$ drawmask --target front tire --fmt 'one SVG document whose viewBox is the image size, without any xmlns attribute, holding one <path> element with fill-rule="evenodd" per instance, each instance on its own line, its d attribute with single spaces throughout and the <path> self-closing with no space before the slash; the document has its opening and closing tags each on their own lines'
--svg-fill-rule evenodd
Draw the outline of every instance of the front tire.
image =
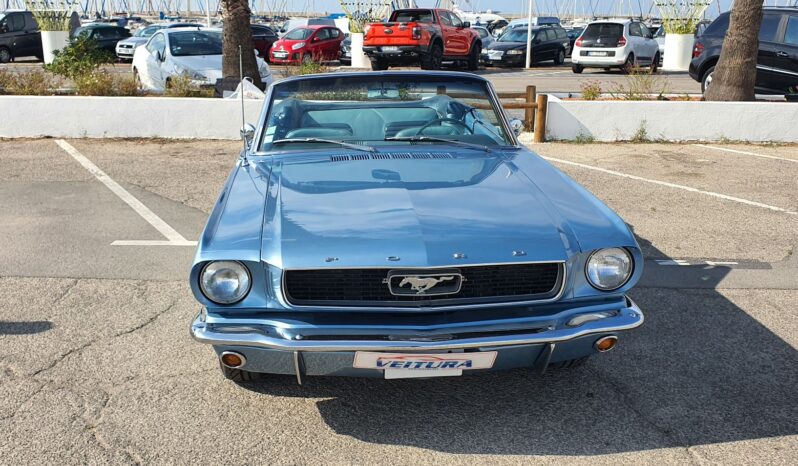
<svg viewBox="0 0 798 466">
<path fill-rule="evenodd" d="M 572 72 L 576 74 L 580 74 L 583 72 L 584 68 L 582 65 L 578 64 L 573 64 L 572 67 Z"/>
<path fill-rule="evenodd" d="M 710 66 L 704 73 L 701 80 L 701 86 L 702 94 L 705 93 L 712 81 L 712 76 L 714 72 L 715 66 Z"/>
<path fill-rule="evenodd" d="M 443 55 L 443 48 L 440 42 L 435 42 L 428 53 L 422 56 L 421 61 L 421 68 L 427 70 L 437 70 L 441 68 L 441 66 Z"/>
<path fill-rule="evenodd" d="M 554 59 L 554 64 L 557 65 L 561 65 L 564 63 L 565 59 L 565 51 L 561 48 L 558 53 Z"/>
<path fill-rule="evenodd" d="M 660 55 L 658 52 L 655 56 L 650 68 L 651 74 L 656 74 L 659 68 L 660 59 Z"/>
<path fill-rule="evenodd" d="M 237 383 L 242 382 L 251 382 L 257 380 L 259 374 L 257 373 L 228 367 L 220 362 L 220 368 L 223 376 L 227 379 Z"/>
</svg>

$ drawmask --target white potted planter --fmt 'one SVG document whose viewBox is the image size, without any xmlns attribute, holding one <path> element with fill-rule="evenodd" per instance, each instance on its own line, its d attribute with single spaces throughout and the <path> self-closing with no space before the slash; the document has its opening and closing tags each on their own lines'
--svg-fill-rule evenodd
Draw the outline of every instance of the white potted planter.
<svg viewBox="0 0 798 466">
<path fill-rule="evenodd" d="M 55 57 L 53 52 L 56 50 L 60 50 L 67 46 L 69 41 L 69 31 L 41 31 L 41 36 L 43 56 L 44 63 L 48 64 L 52 63 Z"/>
<path fill-rule="evenodd" d="M 692 52 L 694 45 L 694 34 L 684 34 L 666 33 L 665 38 L 665 45 L 663 61 L 663 70 L 670 71 L 687 71 L 692 58 Z"/>
<path fill-rule="evenodd" d="M 368 56 L 363 52 L 364 34 L 362 33 L 350 33 L 351 43 L 351 68 L 370 68 L 371 66 Z"/>
</svg>

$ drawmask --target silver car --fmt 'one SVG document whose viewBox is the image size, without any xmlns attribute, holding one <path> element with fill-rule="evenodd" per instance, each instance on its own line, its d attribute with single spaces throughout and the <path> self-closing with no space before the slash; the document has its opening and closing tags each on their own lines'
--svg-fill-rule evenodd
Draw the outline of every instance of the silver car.
<svg viewBox="0 0 798 466">
<path fill-rule="evenodd" d="M 166 24 L 154 24 L 138 30 L 133 36 L 118 42 L 115 49 L 117 57 L 123 60 L 132 60 L 135 50 L 139 46 L 144 45 L 155 32 L 164 28 L 187 27 L 201 27 L 202 25 L 194 23 L 170 23 Z"/>
</svg>

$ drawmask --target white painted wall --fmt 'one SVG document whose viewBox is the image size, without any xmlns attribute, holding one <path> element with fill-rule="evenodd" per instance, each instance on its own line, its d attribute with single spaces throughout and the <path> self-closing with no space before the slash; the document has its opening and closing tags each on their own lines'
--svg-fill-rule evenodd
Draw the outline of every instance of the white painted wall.
<svg viewBox="0 0 798 466">
<path fill-rule="evenodd" d="M 798 142 L 798 103 L 776 102 L 686 102 L 664 101 L 569 101 L 550 96 L 547 117 L 547 138 L 557 140 L 575 140 L 580 137 L 593 139 L 597 141 L 626 141 L 632 139 L 640 128 L 645 128 L 648 139 L 674 141 L 716 141 L 724 138 L 737 141 L 766 142 Z"/>
<path fill-rule="evenodd" d="M 200 98 L 136 97 L 21 96 L 0 96 L 0 137 L 29 137 L 100 138 L 104 137 L 141 138 L 149 137 L 201 139 L 238 139 L 241 126 L 241 104 L 239 100 Z M 245 100 L 246 121 L 256 125 L 264 100 Z"/>
</svg>

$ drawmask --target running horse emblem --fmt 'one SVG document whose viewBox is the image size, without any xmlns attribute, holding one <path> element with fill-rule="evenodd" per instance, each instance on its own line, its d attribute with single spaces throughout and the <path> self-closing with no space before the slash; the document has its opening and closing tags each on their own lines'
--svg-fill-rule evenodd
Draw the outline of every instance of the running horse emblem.
<svg viewBox="0 0 798 466">
<path fill-rule="evenodd" d="M 406 284 L 410 284 L 412 290 L 417 292 L 417 294 L 422 294 L 436 286 L 440 283 L 446 281 L 453 280 L 455 276 L 442 276 L 437 278 L 433 277 L 424 277 L 426 278 L 409 276 L 402 279 L 399 285 L 400 288 L 405 286 Z"/>
</svg>

